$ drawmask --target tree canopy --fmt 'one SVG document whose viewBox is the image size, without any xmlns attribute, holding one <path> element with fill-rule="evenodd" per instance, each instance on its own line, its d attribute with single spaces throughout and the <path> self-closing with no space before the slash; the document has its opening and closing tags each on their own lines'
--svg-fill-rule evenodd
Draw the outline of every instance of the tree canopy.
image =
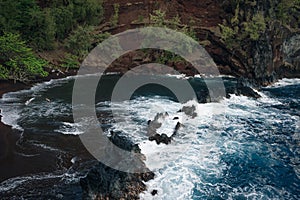
<svg viewBox="0 0 300 200">
<path fill-rule="evenodd" d="M 5 79 L 13 79 L 16 81 L 18 80 L 23 82 L 27 82 L 33 76 L 47 76 L 48 73 L 42 68 L 47 64 L 47 62 L 35 56 L 31 48 L 27 47 L 25 42 L 21 39 L 19 34 L 8 33 L 4 33 L 0 38 L 0 59 L 1 63 L 3 63 L 0 67 L 0 78 Z"/>
<path fill-rule="evenodd" d="M 64 66 L 69 63 L 72 63 L 72 68 L 89 50 L 96 37 L 103 37 L 97 35 L 92 37 L 93 26 L 98 25 L 103 21 L 103 16 L 104 12 L 102 4 L 102 0 L 69 0 L 65 1 L 59 0 L 19 0 L 15 1 L 7 0 L 0 0 L 0 79 L 10 79 L 19 80 L 24 82 L 29 80 L 33 75 L 46 76 L 47 74 L 43 68 L 47 63 L 43 59 L 39 58 L 35 52 L 41 51 L 56 50 L 58 47 L 66 49 L 65 56 Z"/>
</svg>

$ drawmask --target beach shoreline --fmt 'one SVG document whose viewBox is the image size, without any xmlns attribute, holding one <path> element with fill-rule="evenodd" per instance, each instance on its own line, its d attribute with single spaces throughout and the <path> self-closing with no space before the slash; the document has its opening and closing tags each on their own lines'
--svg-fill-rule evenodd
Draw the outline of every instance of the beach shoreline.
<svg viewBox="0 0 300 200">
<path fill-rule="evenodd" d="M 10 126 L 3 123 L 2 120 L 1 107 L 0 110 L 0 172 L 0 183 L 8 179 L 20 176 L 43 172 L 50 172 L 55 169 L 56 162 L 55 155 L 51 152 L 45 150 L 34 148 L 27 149 L 18 144 L 19 139 L 20 140 L 22 132 L 14 129 Z M 26 84 L 19 82 L 15 82 L 12 80 L 0 80 L 0 100 L 5 93 L 14 92 L 22 90 L 31 88 L 34 84 L 51 80 L 52 79 L 57 79 L 76 75 L 78 70 L 71 70 L 66 73 L 59 73 L 55 72 L 49 73 L 49 76 L 39 79 L 35 79 L 31 84 Z M 30 155 L 36 155 L 34 156 L 29 156 L 28 154 L 30 151 Z"/>
</svg>

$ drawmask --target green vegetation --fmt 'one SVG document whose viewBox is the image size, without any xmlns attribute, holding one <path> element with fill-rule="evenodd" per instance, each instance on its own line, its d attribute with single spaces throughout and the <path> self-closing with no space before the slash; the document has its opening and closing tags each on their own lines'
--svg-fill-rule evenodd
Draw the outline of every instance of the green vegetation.
<svg viewBox="0 0 300 200">
<path fill-rule="evenodd" d="M 229 48 L 233 48 L 233 44 L 237 43 L 236 42 L 235 39 L 236 41 L 236 35 L 238 34 L 238 30 L 236 27 L 235 29 L 228 26 L 226 26 L 221 24 L 218 26 L 220 26 L 222 34 L 222 38 L 225 43 Z"/>
<path fill-rule="evenodd" d="M 219 25 L 222 35 L 222 39 L 228 48 L 237 48 L 248 42 L 258 41 L 267 32 L 280 32 L 281 26 L 286 26 L 298 28 L 300 20 L 299 16 L 300 4 L 300 0 L 280 0 L 276 2 L 271 0 L 265 0 L 261 1 L 253 0 L 228 0 L 230 1 L 225 1 L 224 5 L 226 10 L 232 13 L 231 18 Z M 280 26 L 274 26 L 272 25 L 277 22 L 279 22 Z"/>
<path fill-rule="evenodd" d="M 43 68 L 48 63 L 43 60 L 36 57 L 33 52 L 31 48 L 27 47 L 24 41 L 21 40 L 20 35 L 16 34 L 8 33 L 4 33 L 0 38 L 0 60 L 3 65 L 0 65 L 0 77 L 3 79 L 12 79 L 16 81 L 20 81 L 25 82 L 29 81 L 30 78 L 34 76 L 47 76 L 47 72 L 45 72 Z"/>
<path fill-rule="evenodd" d="M 64 64 L 60 65 L 68 70 L 69 69 L 75 69 L 79 67 L 80 63 L 78 60 L 78 57 L 74 55 L 68 53 L 67 55 L 66 53 L 64 60 L 62 60 L 62 63 Z"/>
<path fill-rule="evenodd" d="M 9 77 L 9 70 L 7 68 L 0 64 L 0 79 L 8 79 Z"/>
<path fill-rule="evenodd" d="M 197 40 L 197 38 L 195 32 L 192 27 L 182 23 L 180 17 L 177 15 L 176 17 L 169 19 L 166 18 L 166 14 L 164 11 L 160 10 L 156 10 L 152 13 L 154 14 L 150 14 L 150 18 L 151 24 L 152 26 L 169 28 L 183 33 L 191 37 L 196 40 Z"/>
<path fill-rule="evenodd" d="M 140 23 L 144 22 L 145 17 L 143 15 L 139 15 L 138 18 L 137 22 L 138 21 Z"/>
<path fill-rule="evenodd" d="M 92 27 L 84 27 L 80 26 L 75 30 L 73 31 L 67 39 L 65 46 L 71 53 L 79 57 L 79 58 L 83 58 L 86 54 L 87 55 L 91 47 L 92 39 Z"/>
<path fill-rule="evenodd" d="M 6 0 L 0 0 L 0 24 L 1 52 L 0 79 L 11 79 L 23 81 L 27 81 L 33 76 L 38 75 L 45 76 L 46 74 L 43 68 L 45 61 L 36 57 L 34 52 L 63 49 L 65 59 L 62 63 L 62 68 L 70 64 L 67 68 L 74 67 L 88 52 L 92 47 L 92 43 L 96 43 L 108 37 L 107 33 L 98 34 L 93 32 L 94 30 L 93 26 L 99 25 L 104 20 L 103 16 L 104 12 L 102 4 L 102 0 L 68 0 L 64 1 L 60 0 L 20 0 L 16 1 Z"/>
<path fill-rule="evenodd" d="M 299 16 L 300 6 L 300 0 L 281 0 L 277 7 L 273 9 L 276 15 L 276 18 L 283 24 L 285 24 L 293 26 L 297 26 L 297 22 L 299 27 L 300 20 Z M 293 23 L 294 17 L 295 16 L 296 16 L 299 18 L 295 20 L 296 23 Z"/>
<path fill-rule="evenodd" d="M 82 27 L 84 26 L 78 26 L 76 30 L 73 31 L 67 39 L 65 43 L 65 48 L 72 54 L 76 56 L 80 60 L 84 59 L 84 58 L 93 47 L 92 44 L 95 43 L 99 43 L 103 41 L 109 37 L 111 35 L 108 33 L 94 34 L 94 29 L 96 28 L 92 26 L 88 26 Z"/>
<path fill-rule="evenodd" d="M 21 0 L 15 1 L 5 0 L 1 0 L 0 5 L 0 25 L 1 35 L 4 32 L 12 32 L 21 34 L 22 38 L 29 41 L 30 45 L 36 49 L 43 50 L 53 49 L 55 46 L 55 41 L 58 40 L 60 41 L 66 38 L 71 31 L 80 25 L 98 25 L 103 19 L 103 13 L 102 0 L 73 0 L 65 1 L 57 0 L 51 1 L 41 0 L 37 2 L 36 0 Z"/>
<path fill-rule="evenodd" d="M 111 19 L 111 22 L 112 26 L 116 27 L 118 25 L 119 17 L 119 11 L 120 5 L 119 4 L 115 4 L 113 5 L 114 9 L 114 13 Z"/>
<path fill-rule="evenodd" d="M 252 18 L 252 19 L 249 23 L 245 23 L 245 31 L 248 36 L 249 34 L 250 39 L 255 41 L 259 39 L 260 35 L 266 31 L 266 24 L 265 19 L 262 12 L 258 13 L 256 13 Z"/>
<path fill-rule="evenodd" d="M 192 52 L 193 45 L 191 44 L 191 40 L 189 40 L 189 38 L 190 37 L 194 39 L 197 40 L 197 38 L 195 32 L 192 27 L 182 23 L 180 17 L 177 15 L 176 17 L 169 19 L 167 19 L 166 14 L 164 11 L 160 10 L 155 10 L 150 16 L 150 22 L 152 26 L 156 27 L 169 28 L 176 31 L 183 33 L 189 37 L 182 37 L 177 39 L 180 41 L 180 45 L 177 46 L 178 50 L 182 52 Z M 167 64 L 167 62 L 174 62 L 185 61 L 181 57 L 171 52 L 165 51 L 164 52 L 160 52 L 160 56 L 157 58 L 156 62 L 163 64 Z M 155 33 L 151 33 L 151 34 L 156 36 L 157 37 L 157 41 L 168 41 L 169 36 L 163 33 L 157 32 Z"/>
</svg>

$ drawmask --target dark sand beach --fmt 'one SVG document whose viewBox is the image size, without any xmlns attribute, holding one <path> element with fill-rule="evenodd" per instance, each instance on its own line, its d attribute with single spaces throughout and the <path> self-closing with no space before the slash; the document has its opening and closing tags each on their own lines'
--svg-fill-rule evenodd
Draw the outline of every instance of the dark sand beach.
<svg viewBox="0 0 300 200">
<path fill-rule="evenodd" d="M 43 172 L 50 172 L 56 169 L 57 164 L 57 160 L 56 156 L 53 152 L 40 148 L 35 148 L 32 146 L 25 146 L 21 144 L 19 146 L 19 140 L 22 134 L 20 131 L 12 129 L 12 127 L 5 124 L 0 120 L 0 182 L 14 177 L 33 174 Z M 0 80 L 0 98 L 2 98 L 3 94 L 17 91 L 30 88 L 33 84 L 26 84 L 18 82 L 14 83 L 12 80 L 8 81 Z M 42 79 L 37 80 L 34 82 L 41 82 L 64 77 L 77 74 L 75 70 L 71 70 L 67 73 L 61 74 L 54 73 L 50 73 L 49 76 Z M 0 113 L 0 119 L 2 119 L 1 111 Z"/>
</svg>

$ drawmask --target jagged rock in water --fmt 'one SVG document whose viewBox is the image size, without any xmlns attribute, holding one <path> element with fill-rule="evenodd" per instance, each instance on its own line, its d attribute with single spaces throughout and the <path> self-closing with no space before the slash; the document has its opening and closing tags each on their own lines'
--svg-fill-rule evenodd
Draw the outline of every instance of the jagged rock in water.
<svg viewBox="0 0 300 200">
<path fill-rule="evenodd" d="M 239 79 L 237 83 L 226 87 L 226 98 L 230 98 L 230 94 L 234 94 L 239 96 L 241 95 L 253 98 L 259 98 L 261 97 L 257 92 L 247 85 L 247 81 L 243 79 Z"/>
<path fill-rule="evenodd" d="M 159 145 L 161 143 L 167 144 L 171 143 L 171 137 L 169 137 L 165 134 L 160 134 L 162 135 L 158 134 L 153 135 L 155 136 L 150 136 L 149 139 L 151 141 L 157 141 L 155 142 Z"/>
<path fill-rule="evenodd" d="M 164 118 L 170 115 L 167 114 L 169 113 L 158 113 L 155 117 L 153 121 L 149 120 L 148 123 L 148 130 L 147 132 L 149 136 L 149 141 L 156 141 L 156 142 L 158 145 L 162 143 L 167 144 L 171 143 L 172 138 L 176 135 L 178 131 L 181 126 L 181 123 L 179 122 L 178 121 L 174 129 L 173 133 L 170 137 L 166 134 L 159 134 L 156 132 L 158 128 L 160 128 L 162 124 L 159 122 L 157 121 L 161 118 Z M 174 117 L 173 120 L 177 120 L 180 118 L 178 117 Z"/>
<path fill-rule="evenodd" d="M 118 132 L 110 131 L 111 135 L 109 139 L 113 142 L 112 143 L 121 148 L 128 151 L 133 151 L 137 153 L 140 153 L 141 151 L 138 145 L 131 142 L 125 137 L 120 135 L 120 132 Z"/>
<path fill-rule="evenodd" d="M 238 88 L 237 89 L 237 95 L 241 95 L 254 98 L 260 98 L 261 96 L 251 88 L 247 86 L 243 86 Z"/>
<path fill-rule="evenodd" d="M 140 193 L 146 190 L 146 187 L 143 181 L 148 181 L 154 178 L 154 173 L 150 172 L 141 174 L 133 174 L 119 171 L 111 168 L 99 162 L 94 168 L 90 170 L 86 177 L 81 179 L 80 182 L 83 192 L 83 199 L 108 199 L 106 198 L 113 199 L 138 199 Z"/>
<path fill-rule="evenodd" d="M 196 107 L 193 105 L 191 106 L 185 106 L 180 110 L 177 112 L 183 112 L 187 115 L 193 118 L 195 118 L 197 115 L 196 111 Z"/>
<path fill-rule="evenodd" d="M 138 173 L 129 173 L 120 171 L 107 166 L 102 163 L 98 163 L 88 172 L 86 177 L 80 180 L 80 184 L 82 188 L 83 195 L 83 199 L 139 199 L 139 194 L 143 191 L 147 189 L 143 181 L 148 181 L 154 178 L 154 172 Z M 112 143 L 121 148 L 128 151 L 133 151 L 137 153 L 141 151 L 138 146 L 127 139 L 114 132 L 111 132 L 111 137 L 109 138 L 112 142 Z M 129 164 L 132 158 L 128 158 L 126 161 L 122 160 L 117 160 L 123 163 L 125 162 Z M 109 149 L 106 151 L 108 157 L 114 152 Z M 142 161 L 144 155 L 140 154 L 141 165 L 145 165 Z"/>
<path fill-rule="evenodd" d="M 149 120 L 148 121 L 147 136 L 152 136 L 156 134 L 156 130 L 162 126 L 162 125 L 159 121 L 160 117 L 161 118 L 163 119 L 169 115 L 166 111 L 165 113 L 157 113 L 156 116 L 155 116 L 153 121 Z"/>
<path fill-rule="evenodd" d="M 171 138 L 175 136 L 177 133 L 179 129 L 182 125 L 180 122 L 177 122 L 176 127 L 175 125 L 174 131 L 171 137 Z"/>
<path fill-rule="evenodd" d="M 147 136 L 150 136 L 156 134 L 156 130 L 161 127 L 162 124 L 161 123 L 157 121 L 153 121 L 149 120 L 150 122 L 148 123 L 147 132 Z"/>
<path fill-rule="evenodd" d="M 153 190 L 151 193 L 153 197 L 154 196 L 158 194 L 158 191 L 157 190 Z"/>
</svg>

